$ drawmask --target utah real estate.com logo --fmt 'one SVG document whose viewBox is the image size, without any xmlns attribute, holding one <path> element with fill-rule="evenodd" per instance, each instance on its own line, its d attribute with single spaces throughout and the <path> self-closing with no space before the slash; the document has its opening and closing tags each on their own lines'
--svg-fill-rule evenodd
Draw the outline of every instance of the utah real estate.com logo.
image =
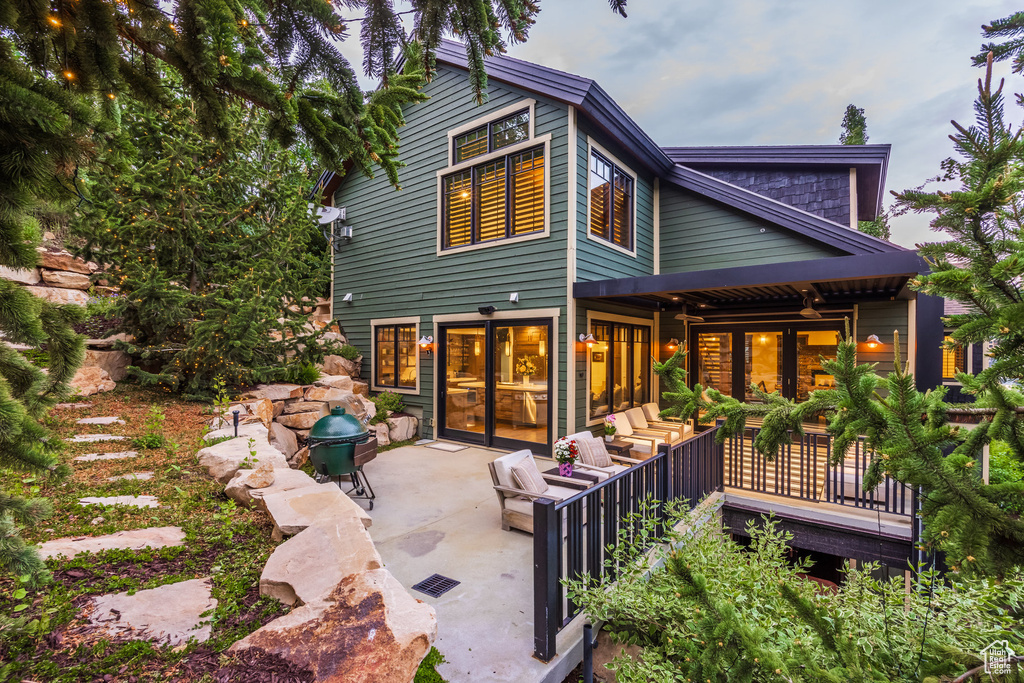
<svg viewBox="0 0 1024 683">
<path fill-rule="evenodd" d="M 1015 656 L 1016 653 L 1010 648 L 1007 640 L 998 640 L 993 642 L 980 653 L 984 660 L 984 672 L 987 674 L 1009 674 L 1011 671 L 1011 661 Z"/>
</svg>

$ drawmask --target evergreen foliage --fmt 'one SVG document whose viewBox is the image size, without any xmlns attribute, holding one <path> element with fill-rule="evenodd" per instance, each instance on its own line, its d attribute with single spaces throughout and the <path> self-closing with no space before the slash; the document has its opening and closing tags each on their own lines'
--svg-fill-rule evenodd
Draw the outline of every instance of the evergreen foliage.
<svg viewBox="0 0 1024 683">
<path fill-rule="evenodd" d="M 866 123 L 865 110 L 850 103 L 846 109 L 841 124 L 842 131 L 838 142 L 843 145 L 863 145 L 867 144 L 868 137 L 866 129 Z"/>
<path fill-rule="evenodd" d="M 697 513 L 677 513 L 661 545 L 646 559 L 642 553 L 656 521 L 638 516 L 636 523 L 645 527 L 635 542 L 625 530 L 608 559 L 621 567 L 617 583 L 610 587 L 587 584 L 586 579 L 566 582 L 571 596 L 593 620 L 602 620 L 615 641 L 642 646 L 638 658 L 620 657 L 613 666 L 621 683 L 785 681 L 804 683 L 833 683 L 841 681 L 907 682 L 947 680 L 981 663 L 980 652 L 994 640 L 1014 637 L 1024 599 L 1024 576 L 1019 568 L 999 582 L 977 577 L 958 576 L 948 582 L 931 570 L 920 571 L 918 589 L 907 594 L 902 577 L 879 581 L 871 575 L 879 566 L 869 562 L 847 570 L 843 585 L 833 592 L 805 578 L 812 563 L 806 559 L 790 560 L 787 543 L 793 539 L 770 518 L 749 525 L 750 546 L 745 548 L 721 535 Z"/>
<path fill-rule="evenodd" d="M 992 39 L 1004 39 L 1002 43 L 991 42 L 982 45 L 979 53 L 972 58 L 973 66 L 984 66 L 988 63 L 990 53 L 995 61 L 1003 61 L 1012 58 L 1012 68 L 1015 73 L 1024 72 L 1024 12 L 1017 12 L 1009 16 L 996 20 L 987 25 L 982 25 L 982 32 L 984 37 Z"/>
<path fill-rule="evenodd" d="M 267 115 L 250 106 L 229 102 L 224 114 L 231 119 L 227 144 L 203 134 L 189 101 L 170 92 L 167 106 L 157 111 L 142 103 L 128 102 L 122 112 L 121 130 L 133 139 L 137 154 L 126 160 L 116 152 L 101 158 L 88 182 L 88 200 L 81 205 L 73 228 L 85 241 L 85 257 L 115 265 L 112 272 L 120 288 L 111 312 L 122 321 L 116 330 L 135 336 L 132 343 L 118 343 L 140 361 L 130 372 L 144 381 L 195 396 L 210 395 L 216 377 L 234 386 L 292 378 L 323 358 L 322 333 L 304 329 L 309 310 L 289 304 L 317 298 L 328 286 L 330 262 L 327 245 L 307 207 L 311 168 L 299 155 L 260 135 Z"/>
</svg>

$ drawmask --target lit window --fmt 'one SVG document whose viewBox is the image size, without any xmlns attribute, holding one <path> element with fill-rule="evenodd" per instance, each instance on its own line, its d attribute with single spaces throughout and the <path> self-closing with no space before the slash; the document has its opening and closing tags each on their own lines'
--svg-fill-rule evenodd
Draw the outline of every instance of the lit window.
<svg viewBox="0 0 1024 683">
<path fill-rule="evenodd" d="M 967 372 L 967 358 L 966 349 L 963 345 L 958 345 L 951 349 L 944 344 L 942 348 L 942 377 L 946 380 L 955 380 L 955 376 L 957 372 Z M 943 341 L 947 344 L 953 342 L 953 336 L 946 335 Z"/>
<path fill-rule="evenodd" d="M 632 249 L 633 231 L 633 180 L 627 173 L 612 163 L 596 151 L 592 151 L 590 163 L 590 182 L 589 186 L 590 200 L 590 234 L 626 249 Z"/>
<path fill-rule="evenodd" d="M 412 324 L 405 325 L 382 325 L 376 327 L 374 336 L 375 352 L 374 384 L 378 387 L 403 388 L 416 388 L 418 351 L 417 347 L 416 326 Z"/>
<path fill-rule="evenodd" d="M 591 333 L 597 342 L 590 349 L 590 418 L 594 419 L 609 414 L 640 406 L 650 401 L 650 390 L 651 328 L 647 326 L 594 321 L 591 326 Z"/>
</svg>

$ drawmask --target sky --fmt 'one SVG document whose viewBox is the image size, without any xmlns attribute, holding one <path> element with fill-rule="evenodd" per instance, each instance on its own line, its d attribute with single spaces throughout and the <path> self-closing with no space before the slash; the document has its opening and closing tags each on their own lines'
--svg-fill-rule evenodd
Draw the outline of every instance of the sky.
<svg viewBox="0 0 1024 683">
<path fill-rule="evenodd" d="M 509 55 L 596 80 L 657 143 L 663 146 L 836 144 L 845 108 L 851 103 L 865 109 L 869 142 L 892 144 L 886 187 L 897 191 L 917 186 L 939 173 L 939 162 L 953 154 L 950 119 L 966 124 L 973 122 L 972 105 L 982 71 L 969 64 L 982 43 L 980 25 L 1022 9 L 1019 3 L 996 0 L 773 0 L 629 0 L 626 19 L 610 11 L 606 0 L 542 0 L 540 13 L 526 43 L 510 47 Z M 908 215 L 892 219 L 893 241 L 905 246 L 940 238 L 928 228 L 928 216 Z M 1012 74 L 1006 63 L 997 65 L 996 76 L 1005 76 L 1008 121 L 1017 122 L 1023 117 L 1011 94 L 1024 91 L 1024 76 Z M 345 42 L 343 49 L 353 61 L 359 60 L 356 36 Z"/>
</svg>

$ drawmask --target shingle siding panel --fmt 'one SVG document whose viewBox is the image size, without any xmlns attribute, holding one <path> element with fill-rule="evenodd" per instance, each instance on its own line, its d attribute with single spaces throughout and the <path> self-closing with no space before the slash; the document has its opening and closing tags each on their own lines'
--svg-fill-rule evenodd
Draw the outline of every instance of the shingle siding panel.
<svg viewBox="0 0 1024 683">
<path fill-rule="evenodd" d="M 850 225 L 850 187 L 848 170 L 787 170 L 741 169 L 718 167 L 709 167 L 699 169 L 708 175 L 817 215 L 845 226 Z"/>
</svg>

